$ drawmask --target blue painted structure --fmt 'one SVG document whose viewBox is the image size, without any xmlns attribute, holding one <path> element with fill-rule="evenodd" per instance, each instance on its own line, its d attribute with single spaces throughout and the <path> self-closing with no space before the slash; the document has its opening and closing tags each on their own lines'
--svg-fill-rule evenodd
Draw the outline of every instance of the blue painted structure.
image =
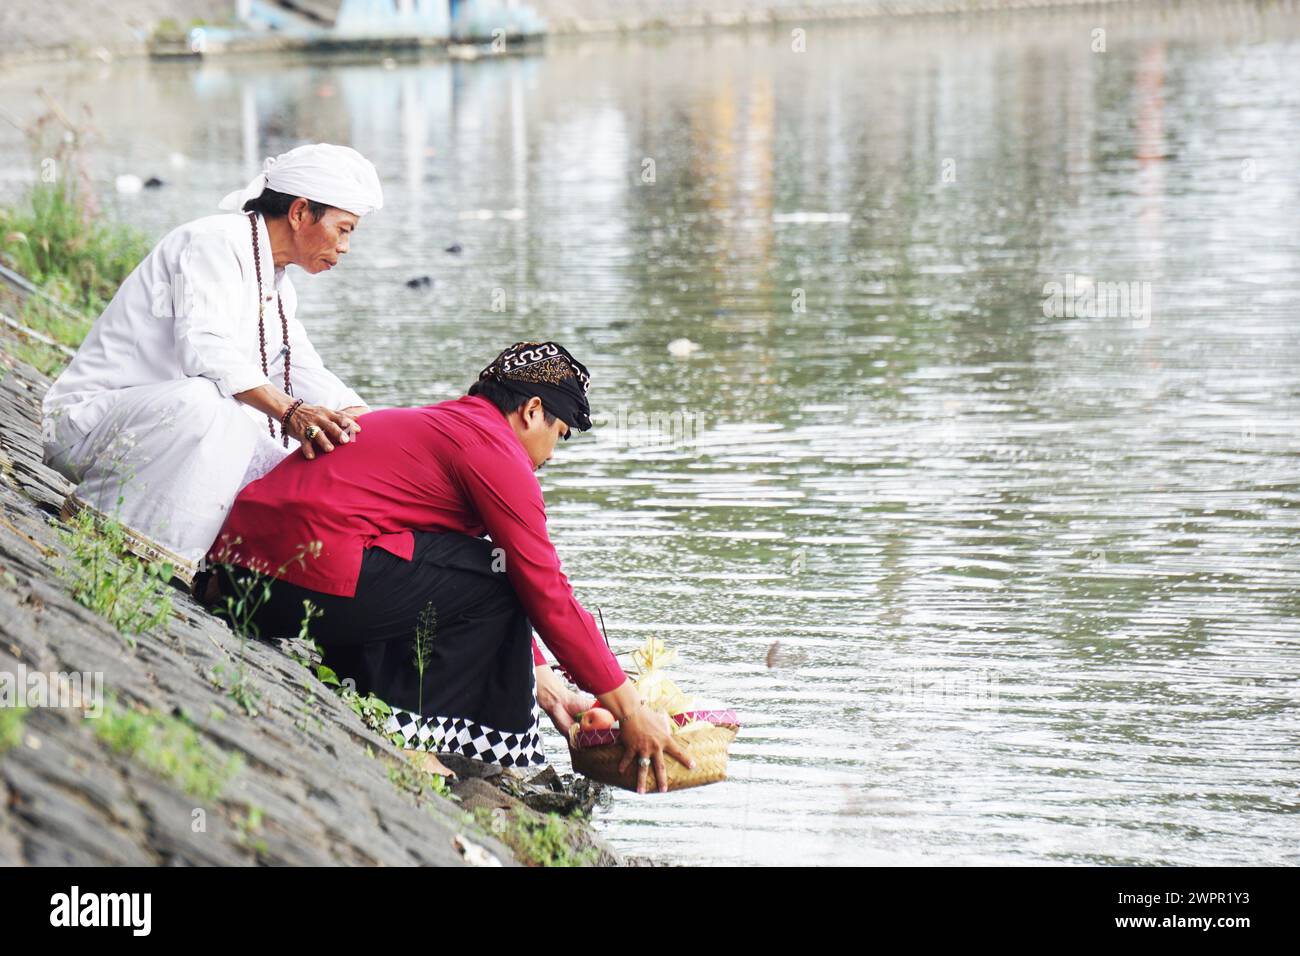
<svg viewBox="0 0 1300 956">
<path fill-rule="evenodd" d="M 236 14 L 249 31 L 260 33 L 271 32 L 284 36 L 310 40 L 386 38 L 491 40 L 501 29 L 510 37 L 540 35 L 546 31 L 545 21 L 535 9 L 522 0 L 331 0 L 297 0 L 239 0 Z M 208 39 L 232 39 L 241 32 L 208 29 Z"/>
</svg>

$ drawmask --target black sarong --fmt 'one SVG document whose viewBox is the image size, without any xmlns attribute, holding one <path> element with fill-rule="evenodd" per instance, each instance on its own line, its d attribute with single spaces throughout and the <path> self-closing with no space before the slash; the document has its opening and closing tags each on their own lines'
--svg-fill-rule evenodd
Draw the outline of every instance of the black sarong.
<svg viewBox="0 0 1300 956">
<path fill-rule="evenodd" d="M 343 680 L 351 679 L 362 696 L 373 693 L 394 708 L 386 732 L 401 731 L 408 748 L 454 753 L 507 766 L 544 764 L 531 642 L 532 627 L 503 570 L 493 570 L 493 545 L 489 541 L 460 534 L 415 532 L 413 557 L 409 562 L 377 547 L 365 551 L 354 598 L 324 594 L 280 580 L 272 582 L 270 599 L 260 607 L 253 618 L 259 638 L 286 638 L 298 635 L 307 599 L 324 614 L 311 622 L 310 633 L 322 649 L 324 663 Z M 229 574 L 247 581 L 249 571 L 223 568 L 218 612 L 225 604 L 224 595 L 235 593 Z M 417 635 L 425 639 L 423 680 L 417 662 Z"/>
</svg>

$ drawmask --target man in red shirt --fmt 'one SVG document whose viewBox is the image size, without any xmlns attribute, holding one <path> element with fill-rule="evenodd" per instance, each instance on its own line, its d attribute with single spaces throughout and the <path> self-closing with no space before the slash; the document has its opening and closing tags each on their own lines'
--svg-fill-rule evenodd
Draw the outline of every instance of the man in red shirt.
<svg viewBox="0 0 1300 956">
<path fill-rule="evenodd" d="M 587 369 L 558 344 L 526 342 L 504 350 L 461 399 L 421 408 L 388 409 L 366 413 L 354 441 L 313 462 L 295 454 L 241 492 L 208 558 L 220 566 L 206 596 L 250 594 L 259 573 L 273 576 L 269 596 L 253 619 L 262 637 L 297 635 L 307 600 L 324 614 L 311 625 L 328 667 L 396 708 L 390 729 L 403 731 L 409 748 L 458 753 L 507 765 L 542 763 L 536 702 L 563 733 L 582 704 L 554 675 L 531 636 L 533 627 L 577 685 L 594 696 L 619 719 L 626 763 L 639 760 L 641 790 L 653 765 L 661 789 L 666 789 L 665 752 L 686 764 L 690 760 L 672 738 L 666 717 L 644 706 L 588 613 L 576 600 L 547 532 L 543 497 L 534 472 L 550 459 L 558 439 L 591 427 Z"/>
</svg>

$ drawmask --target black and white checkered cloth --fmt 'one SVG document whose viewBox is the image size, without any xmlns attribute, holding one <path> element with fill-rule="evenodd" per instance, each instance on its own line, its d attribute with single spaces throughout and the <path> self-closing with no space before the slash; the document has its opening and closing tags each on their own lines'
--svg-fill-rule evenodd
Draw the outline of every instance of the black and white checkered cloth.
<svg viewBox="0 0 1300 956">
<path fill-rule="evenodd" d="M 440 753 L 451 752 L 470 758 L 509 767 L 543 765 L 546 761 L 540 731 L 541 710 L 534 704 L 532 725 L 527 732 L 502 732 L 467 718 L 443 717 L 426 717 L 395 707 L 384 729 L 386 733 L 401 732 L 405 740 L 405 749 L 424 750 Z"/>
</svg>

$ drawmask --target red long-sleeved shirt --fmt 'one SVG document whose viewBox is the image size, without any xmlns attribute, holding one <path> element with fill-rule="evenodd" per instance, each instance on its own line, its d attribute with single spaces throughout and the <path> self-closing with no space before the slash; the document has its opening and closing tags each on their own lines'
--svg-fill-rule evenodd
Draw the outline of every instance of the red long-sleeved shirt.
<svg viewBox="0 0 1300 956">
<path fill-rule="evenodd" d="M 280 578 L 308 589 L 339 596 L 354 596 L 365 548 L 379 547 L 409 561 L 413 554 L 413 531 L 456 532 L 480 537 L 485 531 L 503 552 L 505 571 L 536 631 L 564 668 L 584 690 L 599 695 L 619 687 L 626 678 L 589 614 L 575 598 L 547 531 L 543 497 L 527 453 L 506 418 L 486 399 L 469 396 L 432 406 L 374 411 L 361 418 L 358 438 L 310 461 L 296 453 L 240 493 L 208 557 L 275 573 Z M 320 555 L 296 560 L 306 545 L 319 541 Z M 534 641 L 534 662 L 546 662 Z"/>
</svg>

